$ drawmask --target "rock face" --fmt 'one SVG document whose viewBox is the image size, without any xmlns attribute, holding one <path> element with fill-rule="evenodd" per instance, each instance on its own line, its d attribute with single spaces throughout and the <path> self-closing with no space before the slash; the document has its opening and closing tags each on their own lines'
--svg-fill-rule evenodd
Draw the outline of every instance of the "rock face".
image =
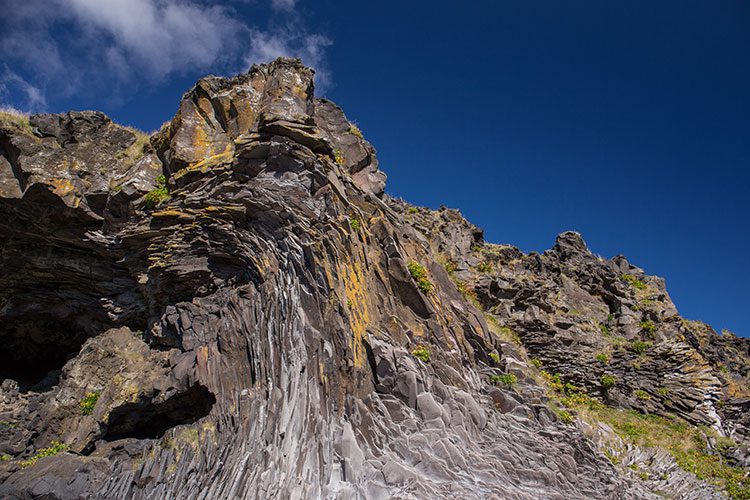
<svg viewBox="0 0 750 500">
<path fill-rule="evenodd" d="M 205 77 L 186 93 L 174 118 L 149 140 L 95 112 L 32 116 L 27 130 L 0 124 L 0 347 L 4 361 L 0 369 L 0 495 L 4 498 L 534 498 L 722 498 L 722 490 L 678 468 L 672 455 L 630 445 L 627 459 L 646 461 L 671 479 L 641 480 L 604 455 L 611 429 L 568 418 L 555 407 L 538 365 L 611 407 L 674 417 L 736 440 L 726 453 L 739 466 L 747 466 L 750 343 L 680 319 L 660 278 L 649 277 L 622 257 L 605 260 L 591 254 L 578 233 L 562 233 L 553 249 L 539 256 L 483 242 L 482 232 L 451 210 L 429 211 L 386 196 L 374 149 L 334 103 L 313 96 L 313 72 L 296 60 L 280 59 L 233 78 Z M 603 375 L 612 375 L 618 383 L 604 389 Z"/>
</svg>

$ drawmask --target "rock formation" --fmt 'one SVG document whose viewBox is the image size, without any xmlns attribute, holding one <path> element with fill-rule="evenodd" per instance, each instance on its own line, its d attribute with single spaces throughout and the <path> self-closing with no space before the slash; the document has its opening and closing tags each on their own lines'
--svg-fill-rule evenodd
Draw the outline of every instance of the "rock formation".
<svg viewBox="0 0 750 500">
<path fill-rule="evenodd" d="M 485 243 L 481 231 L 452 210 L 419 208 L 384 194 L 385 181 L 373 148 L 333 102 L 313 96 L 313 71 L 294 59 L 280 59 L 233 78 L 204 77 L 184 96 L 175 117 L 149 138 L 94 111 L 31 116 L 26 123 L 0 122 L 0 341 L 3 362 L 0 366 L 0 498 L 28 499 L 421 498 L 573 499 L 610 498 L 749 498 L 750 432 L 750 342 L 680 318 L 660 278 L 648 276 L 621 256 L 606 260 L 591 253 L 578 233 L 561 233 L 551 251 L 527 255 L 512 246 Z M 665 444 L 662 439 L 673 430 L 696 442 Z"/>
</svg>

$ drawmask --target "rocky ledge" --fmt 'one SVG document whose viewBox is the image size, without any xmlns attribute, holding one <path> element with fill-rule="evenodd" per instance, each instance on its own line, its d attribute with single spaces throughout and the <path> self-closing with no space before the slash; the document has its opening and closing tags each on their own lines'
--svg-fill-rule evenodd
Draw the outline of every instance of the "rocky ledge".
<svg viewBox="0 0 750 500">
<path fill-rule="evenodd" d="M 0 367 L 0 497 L 21 499 L 134 498 L 551 498 L 748 498 L 750 342 L 680 318 L 660 278 L 648 276 L 621 256 L 607 260 L 592 254 L 578 233 L 561 233 L 551 251 L 528 255 L 511 246 L 485 243 L 481 231 L 452 210 L 415 207 L 384 194 L 385 176 L 379 169 L 374 149 L 334 103 L 313 96 L 313 71 L 294 59 L 280 59 L 233 78 L 204 77 L 184 96 L 175 117 L 150 137 L 114 123 L 99 112 L 0 118 L 0 347 L 4 361 Z"/>
</svg>

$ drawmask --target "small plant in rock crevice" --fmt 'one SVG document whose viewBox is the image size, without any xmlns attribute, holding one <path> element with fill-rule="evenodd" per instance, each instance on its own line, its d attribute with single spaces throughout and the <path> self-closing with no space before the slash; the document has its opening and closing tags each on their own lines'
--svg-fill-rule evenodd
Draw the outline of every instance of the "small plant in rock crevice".
<svg viewBox="0 0 750 500">
<path fill-rule="evenodd" d="M 652 343 L 638 340 L 636 340 L 631 343 L 631 349 L 636 353 L 640 355 L 646 352 L 652 345 Z"/>
<path fill-rule="evenodd" d="M 488 355 L 491 360 L 495 363 L 497 364 L 500 363 L 501 357 L 500 359 L 500 355 L 496 353 L 489 353 Z"/>
<path fill-rule="evenodd" d="M 44 457 L 56 455 L 57 454 L 68 450 L 69 446 L 65 444 L 58 441 L 52 441 L 51 446 L 46 448 L 39 449 L 33 456 L 26 460 L 20 461 L 19 465 L 22 469 L 33 465 L 40 459 Z"/>
<path fill-rule="evenodd" d="M 361 131 L 356 125 L 350 123 L 349 132 L 352 134 L 356 136 L 361 139 L 364 139 L 363 135 Z"/>
<path fill-rule="evenodd" d="M 490 263 L 486 262 L 480 262 L 476 267 L 477 271 L 481 272 L 482 273 L 488 273 L 492 271 L 492 266 Z"/>
<path fill-rule="evenodd" d="M 565 424 L 569 424 L 573 423 L 573 418 L 569 412 L 565 410 L 557 410 L 556 413 L 561 422 Z"/>
<path fill-rule="evenodd" d="M 353 231 L 359 231 L 361 224 L 360 220 L 357 218 L 353 218 L 349 220 L 349 223 Z"/>
<path fill-rule="evenodd" d="M 606 374 L 600 378 L 600 380 L 601 386 L 606 390 L 608 390 L 612 388 L 616 385 L 616 377 L 612 375 Z"/>
<path fill-rule="evenodd" d="M 416 282 L 419 290 L 426 294 L 430 293 L 433 288 L 433 283 L 427 278 L 428 274 L 426 268 L 420 264 L 415 261 L 411 261 L 407 266 L 409 272 L 412 277 Z"/>
<path fill-rule="evenodd" d="M 342 149 L 336 148 L 334 151 L 334 159 L 336 163 L 340 165 L 344 165 L 345 161 L 345 159 L 341 150 Z"/>
<path fill-rule="evenodd" d="M 144 197 L 145 204 L 147 208 L 152 209 L 171 199 L 171 196 L 166 185 L 166 179 L 164 175 L 160 175 L 155 180 L 157 187 L 151 191 L 147 193 Z"/>
<path fill-rule="evenodd" d="M 517 382 L 517 376 L 513 374 L 501 374 L 499 375 L 490 375 L 490 381 L 494 384 L 500 384 L 504 385 L 508 387 L 513 387 Z"/>
<path fill-rule="evenodd" d="M 430 352 L 427 346 L 419 346 L 411 351 L 411 354 L 422 361 L 426 363 L 430 361 Z"/>
<path fill-rule="evenodd" d="M 656 331 L 656 325 L 651 321 L 643 321 L 640 325 L 643 332 L 648 333 L 646 334 L 653 335 Z"/>
<path fill-rule="evenodd" d="M 632 275 L 628 274 L 623 274 L 621 277 L 622 280 L 638 290 L 644 290 L 648 287 L 644 282 Z"/>
<path fill-rule="evenodd" d="M 90 415 L 92 414 L 100 395 L 100 392 L 88 392 L 84 397 L 79 403 L 79 406 L 83 415 Z"/>
<path fill-rule="evenodd" d="M 645 391 L 641 389 L 638 389 L 633 392 L 633 394 L 637 399 L 642 400 L 646 400 L 651 399 L 651 396 Z"/>
</svg>

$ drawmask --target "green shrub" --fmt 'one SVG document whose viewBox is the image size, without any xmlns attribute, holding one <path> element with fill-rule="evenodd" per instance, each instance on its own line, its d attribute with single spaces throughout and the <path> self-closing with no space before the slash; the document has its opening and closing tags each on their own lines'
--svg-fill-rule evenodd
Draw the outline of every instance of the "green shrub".
<svg viewBox="0 0 750 500">
<path fill-rule="evenodd" d="M 419 210 L 415 207 L 411 206 L 407 209 L 407 212 L 410 214 L 414 214 L 418 213 Z"/>
<path fill-rule="evenodd" d="M 602 334 L 605 335 L 609 335 L 611 334 L 611 330 L 609 326 L 607 324 L 603 323 L 599 323 L 599 328 Z"/>
<path fill-rule="evenodd" d="M 44 457 L 52 456 L 65 451 L 68 450 L 69 446 L 58 441 L 52 441 L 51 446 L 47 448 L 43 448 L 39 450 L 33 456 L 26 460 L 19 462 L 19 465 L 21 468 L 25 468 L 35 464 L 38 460 Z"/>
<path fill-rule="evenodd" d="M 517 382 L 517 376 L 513 374 L 503 374 L 499 375 L 490 375 L 490 381 L 494 384 L 502 384 L 510 387 L 514 386 Z"/>
<path fill-rule="evenodd" d="M 430 361 L 430 353 L 428 347 L 421 345 L 412 350 L 411 354 L 422 361 L 426 363 Z"/>
<path fill-rule="evenodd" d="M 166 179 L 164 175 L 160 175 L 155 179 L 157 186 L 156 188 L 146 194 L 144 198 L 145 204 L 147 208 L 152 209 L 161 204 L 171 199 L 169 191 L 166 185 Z"/>
<path fill-rule="evenodd" d="M 657 390 L 658 394 L 664 397 L 668 396 L 670 392 L 668 388 L 664 387 L 659 387 Z"/>
<path fill-rule="evenodd" d="M 629 284 L 636 289 L 643 290 L 647 288 L 647 286 L 645 283 L 634 276 L 629 274 L 622 274 L 621 279 Z"/>
<path fill-rule="evenodd" d="M 573 418 L 569 412 L 565 410 L 558 410 L 556 413 L 561 422 L 565 424 L 570 424 L 573 422 Z"/>
<path fill-rule="evenodd" d="M 638 389 L 633 392 L 633 395 L 638 399 L 642 400 L 646 400 L 651 399 L 651 396 L 645 391 L 641 389 Z"/>
<path fill-rule="evenodd" d="M 603 364 L 608 364 L 610 360 L 609 361 L 609 356 L 605 353 L 600 353 L 595 355 L 595 359 Z"/>
<path fill-rule="evenodd" d="M 349 220 L 349 223 L 353 231 L 359 231 L 361 224 L 360 220 L 357 218 L 353 218 Z"/>
<path fill-rule="evenodd" d="M 352 309 L 353 307 L 353 303 L 351 299 L 347 299 L 347 301 L 346 305 L 348 309 Z"/>
<path fill-rule="evenodd" d="M 499 354 L 495 353 L 489 353 L 488 355 L 491 360 L 495 363 L 500 363 L 500 361 L 501 359 Z"/>
<path fill-rule="evenodd" d="M 540 368 L 542 367 L 542 362 L 540 359 L 532 358 L 534 359 L 530 359 L 530 364 L 539 369 Z"/>
<path fill-rule="evenodd" d="M 490 263 L 486 262 L 480 262 L 476 267 L 478 271 L 484 273 L 488 273 L 492 271 L 492 266 Z"/>
<path fill-rule="evenodd" d="M 416 282 L 418 287 L 423 293 L 427 294 L 431 292 L 433 288 L 433 283 L 426 277 L 428 276 L 426 268 L 420 264 L 414 261 L 410 261 L 407 267 L 412 277 Z"/>
<path fill-rule="evenodd" d="M 646 333 L 650 335 L 654 334 L 656 331 L 656 326 L 653 322 L 649 321 L 642 321 L 640 325 L 642 330 Z"/>
<path fill-rule="evenodd" d="M 80 407 L 83 415 L 90 415 L 92 414 L 100 395 L 100 392 L 88 392 L 84 397 L 79 403 L 79 407 Z"/>
<path fill-rule="evenodd" d="M 648 349 L 652 346 L 652 342 L 645 342 L 640 340 L 636 340 L 631 343 L 631 349 L 636 353 L 640 355 L 644 353 Z"/>
<path fill-rule="evenodd" d="M 600 382 L 603 388 L 606 390 L 610 389 L 616 385 L 616 377 L 612 375 L 605 374 L 600 378 Z"/>
</svg>

